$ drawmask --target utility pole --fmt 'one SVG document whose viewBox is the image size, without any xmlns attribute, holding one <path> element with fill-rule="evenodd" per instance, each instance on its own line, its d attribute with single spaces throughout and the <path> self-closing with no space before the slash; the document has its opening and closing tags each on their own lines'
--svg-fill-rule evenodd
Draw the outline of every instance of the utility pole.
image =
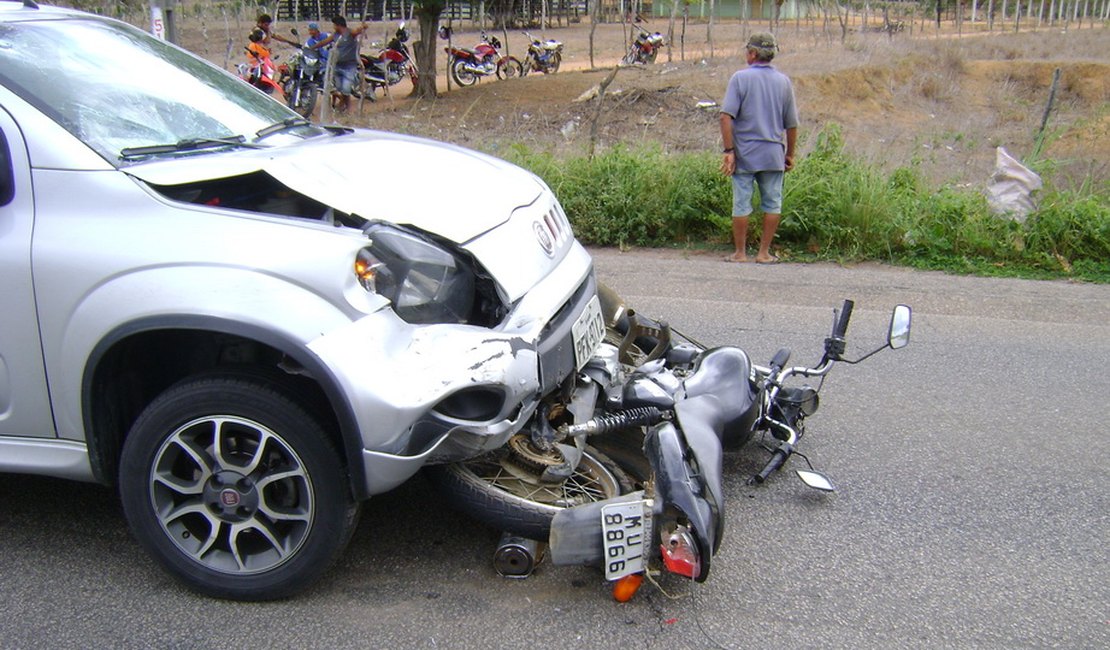
<svg viewBox="0 0 1110 650">
<path fill-rule="evenodd" d="M 180 0 L 151 0 L 151 31 L 156 37 L 174 44 L 179 44 L 179 37 L 176 22 L 176 15 Z"/>
</svg>

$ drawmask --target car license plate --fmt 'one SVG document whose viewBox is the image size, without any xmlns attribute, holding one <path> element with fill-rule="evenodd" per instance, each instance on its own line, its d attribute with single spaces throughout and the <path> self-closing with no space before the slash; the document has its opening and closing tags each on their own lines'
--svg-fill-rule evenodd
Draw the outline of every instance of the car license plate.
<svg viewBox="0 0 1110 650">
<path fill-rule="evenodd" d="M 572 337 L 575 353 L 576 369 L 581 369 L 592 357 L 603 339 L 606 331 L 604 320 L 602 316 L 599 299 L 595 294 L 588 303 L 585 309 L 572 326 Z"/>
<path fill-rule="evenodd" d="M 615 580 L 628 575 L 645 571 L 647 567 L 649 542 L 651 537 L 651 509 L 649 501 L 640 500 L 606 505 L 602 507 L 602 528 L 606 580 Z"/>
</svg>

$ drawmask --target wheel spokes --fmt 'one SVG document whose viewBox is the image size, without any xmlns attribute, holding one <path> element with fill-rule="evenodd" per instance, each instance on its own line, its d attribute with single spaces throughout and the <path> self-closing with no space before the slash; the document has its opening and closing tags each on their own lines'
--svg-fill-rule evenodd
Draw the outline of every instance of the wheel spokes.
<svg viewBox="0 0 1110 650">
<path fill-rule="evenodd" d="M 315 511 L 311 479 L 298 456 L 285 440 L 259 423 L 231 416 L 211 416 L 187 423 L 171 435 L 158 452 L 150 476 L 151 501 L 160 523 L 171 539 L 185 553 L 207 568 L 226 573 L 252 573 L 272 569 L 286 560 L 307 538 Z"/>
</svg>

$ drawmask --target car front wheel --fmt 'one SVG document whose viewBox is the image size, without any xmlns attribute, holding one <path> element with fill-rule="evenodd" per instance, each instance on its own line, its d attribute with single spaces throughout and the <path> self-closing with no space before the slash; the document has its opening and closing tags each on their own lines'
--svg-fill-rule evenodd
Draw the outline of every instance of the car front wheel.
<svg viewBox="0 0 1110 650">
<path fill-rule="evenodd" d="M 358 507 L 349 494 L 340 457 L 321 424 L 278 380 L 256 375 L 223 373 L 188 379 L 170 388 L 154 400 L 137 419 L 123 447 L 119 485 L 124 511 L 136 538 L 169 573 L 194 590 L 213 597 L 241 600 L 266 600 L 293 595 L 319 578 L 346 546 L 357 522 Z"/>
</svg>

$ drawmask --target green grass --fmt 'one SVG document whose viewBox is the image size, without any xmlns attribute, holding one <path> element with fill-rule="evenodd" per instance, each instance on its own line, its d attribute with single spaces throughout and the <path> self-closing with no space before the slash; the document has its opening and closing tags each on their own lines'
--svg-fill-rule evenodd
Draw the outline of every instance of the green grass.
<svg viewBox="0 0 1110 650">
<path fill-rule="evenodd" d="M 784 191 L 784 218 L 774 241 L 781 257 L 801 261 L 855 262 L 869 260 L 963 274 L 1041 278 L 1065 278 L 1110 283 L 1110 187 L 1087 184 L 1074 191 L 1047 187 L 1036 195 L 1038 209 L 1021 223 L 991 215 L 984 194 L 974 188 L 930 187 L 912 165 L 887 171 L 846 154 L 838 128 L 830 127 L 819 134 L 813 150 L 788 174 Z M 519 147 L 499 153 L 543 178 L 560 199 L 580 240 L 587 244 L 607 246 L 674 246 L 730 248 L 731 185 L 719 172 L 720 157 L 716 154 L 668 154 L 658 146 L 647 145 L 634 149 L 618 147 L 589 158 L 559 159 L 550 154 Z M 752 242 L 758 235 L 758 219 L 753 219 Z"/>
</svg>

